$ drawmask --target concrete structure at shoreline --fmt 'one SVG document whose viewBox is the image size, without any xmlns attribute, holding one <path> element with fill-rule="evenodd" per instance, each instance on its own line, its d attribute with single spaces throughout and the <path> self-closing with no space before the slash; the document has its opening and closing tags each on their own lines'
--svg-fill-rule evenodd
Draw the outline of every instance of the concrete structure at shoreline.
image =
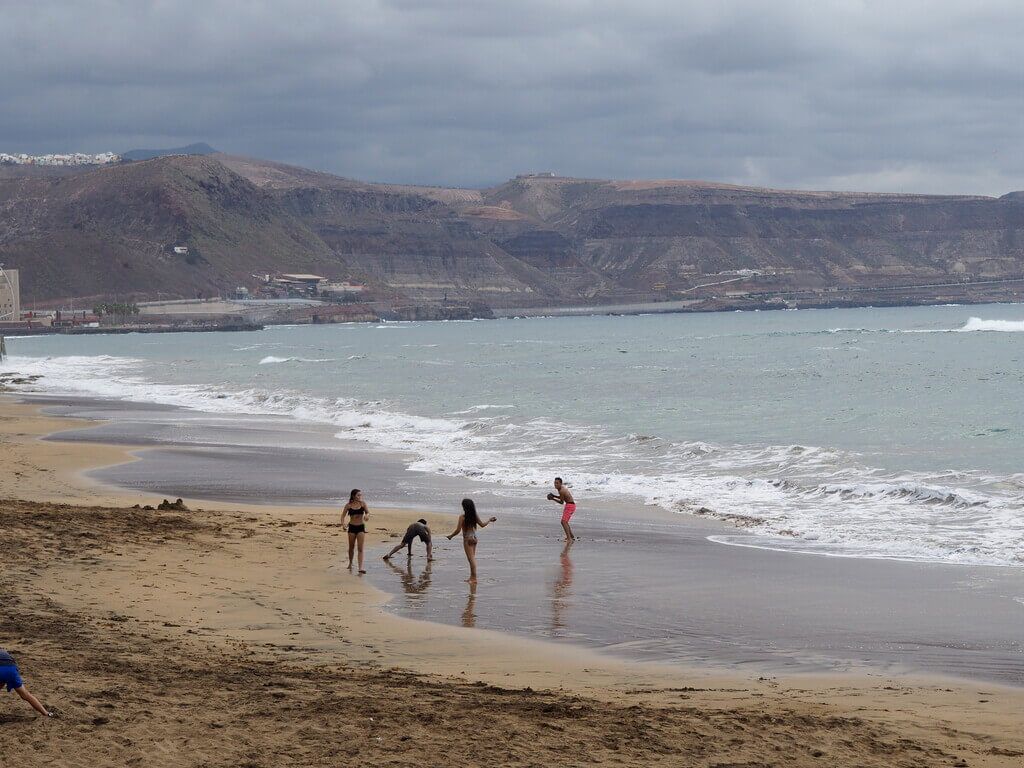
<svg viewBox="0 0 1024 768">
<path fill-rule="evenodd" d="M 7 270 L 0 268 L 0 322 L 18 322 L 21 316 L 20 299 L 19 270 Z"/>
</svg>

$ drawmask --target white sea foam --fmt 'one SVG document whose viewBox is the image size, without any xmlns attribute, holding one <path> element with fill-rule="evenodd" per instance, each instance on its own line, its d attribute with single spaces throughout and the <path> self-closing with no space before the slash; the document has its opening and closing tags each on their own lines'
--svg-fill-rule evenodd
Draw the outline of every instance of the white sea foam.
<svg viewBox="0 0 1024 768">
<path fill-rule="evenodd" d="M 182 406 L 206 412 L 275 415 L 336 426 L 338 437 L 365 441 L 380 449 L 408 452 L 412 470 L 490 481 L 512 488 L 546 488 L 555 466 L 584 498 L 631 499 L 682 513 L 715 517 L 759 535 L 765 545 L 851 555 L 940 560 L 946 562 L 1021 566 L 1024 549 L 1024 475 L 988 476 L 975 472 L 883 472 L 841 452 L 803 445 L 720 445 L 666 440 L 656 435 L 613 435 L 594 427 L 541 418 L 515 421 L 509 405 L 484 403 L 440 418 L 408 413 L 383 402 L 313 396 L 299 392 L 252 389 L 229 391 L 221 387 L 159 383 L 145 376 L 147 362 L 132 358 L 78 356 L 57 358 L 10 358 L 4 368 L 45 377 L 40 383 L 51 390 Z"/>
<path fill-rule="evenodd" d="M 906 329 L 896 328 L 891 329 L 887 328 L 877 329 L 843 327 L 828 329 L 827 334 L 867 334 L 876 333 L 899 334 L 922 334 L 945 333 L 978 332 L 992 331 L 997 332 L 1024 332 L 1024 321 L 1016 320 L 989 320 L 971 316 L 963 326 L 956 328 L 910 328 Z"/>
<path fill-rule="evenodd" d="M 515 408 L 513 404 L 482 404 L 471 406 L 470 408 L 460 411 L 453 412 L 452 415 L 463 415 L 475 413 L 482 411 L 493 410 L 503 410 Z"/>
<path fill-rule="evenodd" d="M 317 363 L 334 362 L 335 358 L 324 358 L 312 359 L 297 357 L 285 357 L 267 356 L 259 361 L 259 365 L 263 365 L 287 363 Z"/>
<path fill-rule="evenodd" d="M 872 542 L 845 541 L 841 543 L 815 541 L 812 537 L 793 538 L 741 535 L 713 535 L 706 538 L 711 541 L 722 544 L 756 549 L 781 551 L 832 557 L 882 559 L 950 564 L 949 563 L 972 565 L 1011 565 L 1024 566 L 1024 562 L 1017 557 L 1017 562 L 1010 563 L 978 561 L 973 559 L 959 560 L 946 553 L 938 552 L 932 548 L 915 547 L 911 544 L 905 544 L 897 548 L 887 549 L 880 549 Z"/>
<path fill-rule="evenodd" d="M 965 325 L 959 330 L 963 332 L 984 331 L 1009 332 L 1024 332 L 1024 321 L 1004 320 L 987 320 L 975 317 L 971 317 Z"/>
</svg>

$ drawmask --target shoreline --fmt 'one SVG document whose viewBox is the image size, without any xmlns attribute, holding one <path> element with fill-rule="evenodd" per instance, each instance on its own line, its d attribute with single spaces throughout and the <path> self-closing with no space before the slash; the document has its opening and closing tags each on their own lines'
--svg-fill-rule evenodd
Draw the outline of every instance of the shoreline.
<svg viewBox="0 0 1024 768">
<path fill-rule="evenodd" d="M 19 495 L 34 503 L 130 509 L 136 504 L 154 506 L 158 500 L 151 495 L 144 495 L 109 487 L 85 477 L 86 470 L 136 461 L 131 452 L 136 446 L 110 446 L 97 443 L 42 442 L 77 420 L 79 427 L 89 424 L 84 419 L 39 416 L 40 407 L 11 403 L 9 396 L 0 396 L 0 424 L 17 429 L 17 441 L 4 440 L 10 459 L 0 470 L 0 498 L 11 498 L 12 485 L 20 485 Z M 452 627 L 405 619 L 377 610 L 391 595 L 372 586 L 367 580 L 344 573 L 346 595 L 359 597 L 354 603 L 360 610 L 359 619 L 369 626 L 388 623 L 407 630 L 394 639 L 395 653 L 403 657 L 416 655 L 404 648 L 440 634 L 461 635 Z M 217 515 L 225 513 L 289 530 L 296 524 L 333 528 L 339 510 L 331 507 L 258 505 L 199 499 L 189 501 L 191 514 Z M 574 647 L 554 649 L 547 644 L 479 630 L 490 637 L 489 643 L 503 646 L 517 656 L 525 646 L 540 645 L 533 655 L 550 656 L 560 664 L 571 664 L 571 670 L 546 670 L 554 679 L 551 684 L 569 683 L 573 674 L 582 671 L 581 653 L 595 667 L 599 658 L 595 652 Z M 377 550 L 400 537 L 411 510 L 373 509 L 366 549 L 366 561 L 377 558 Z M 333 583 L 345 548 L 340 540 L 333 551 L 325 554 L 313 541 L 305 554 L 321 561 L 322 567 L 303 577 L 308 581 Z M 128 581 L 101 590 L 102 595 L 90 594 L 89 602 L 113 610 L 123 599 Z M 449 663 L 434 671 L 444 674 L 460 674 L 465 663 L 452 653 L 435 655 L 432 663 L 435 667 L 440 656 L 449 656 Z M 498 679 L 508 674 L 486 663 L 475 673 Z M 80 578 L 86 574 L 66 569 L 55 578 L 65 583 L 69 572 Z M 26 482 L 25 467 L 37 471 L 36 482 Z M 296 567 L 287 555 L 288 566 L 303 570 L 304 561 Z M 425 513 L 431 521 L 442 517 L 439 513 Z M 465 638 L 458 638 L 462 652 L 467 652 Z M 322 590 L 331 601 L 332 588 Z M 632 665 L 611 663 L 613 669 Z M 340 530 L 330 534 L 340 538 Z M 212 564 L 218 572 L 222 564 Z M 454 516 L 443 517 L 446 523 Z"/>
<path fill-rule="evenodd" d="M 624 516 L 622 509 L 593 501 L 586 505 L 582 543 L 571 550 L 557 541 L 547 510 L 536 510 L 496 488 L 476 484 L 470 492 L 481 508 L 500 515 L 502 523 L 482 540 L 480 589 L 466 593 L 460 547 L 436 541 L 438 551 L 454 565 L 424 566 L 419 558 L 384 570 L 370 553 L 368 581 L 391 596 L 386 613 L 450 627 L 472 626 L 645 663 L 667 664 L 729 676 L 748 669 L 767 676 L 846 673 L 940 676 L 967 682 L 1017 685 L 1024 675 L 1018 640 L 1023 627 L 1013 596 L 1024 596 L 1021 574 L 1014 569 L 857 558 L 834 558 L 772 548 L 728 546 L 717 541 L 723 535 L 756 545 L 756 538 L 718 522 L 669 514 Z M 425 514 L 436 530 L 449 523 L 468 487 L 459 479 L 407 473 L 402 456 L 337 448 L 331 429 L 320 433 L 308 425 L 244 417 L 208 419 L 202 414 L 136 403 L 58 398 L 46 404 L 51 412 L 105 419 L 104 425 L 68 430 L 44 440 L 48 443 L 114 443 L 125 446 L 134 461 L 88 472 L 87 483 L 119 494 L 145 492 L 155 497 L 197 499 L 207 509 L 253 509 L 327 514 L 345 500 L 339 487 L 360 486 L 373 507 L 392 508 L 396 537 L 412 518 Z"/>
<path fill-rule="evenodd" d="M 202 414 L 140 404 L 57 399 L 48 411 L 109 420 L 104 426 L 62 432 L 55 441 L 105 441 L 132 446 L 136 461 L 88 473 L 106 486 L 143 490 L 163 498 L 216 499 L 220 505 L 275 501 L 293 508 L 332 502 L 340 506 L 350 484 L 362 488 L 371 505 L 408 510 L 406 522 L 423 513 L 453 514 L 466 491 L 503 522 L 482 538 L 480 593 L 466 591 L 460 549 L 438 542 L 455 566 L 431 567 L 416 558 L 402 567 L 369 567 L 371 584 L 391 594 L 388 613 L 455 627 L 471 626 L 595 650 L 604 655 L 728 674 L 751 669 L 765 676 L 842 673 L 918 674 L 1015 684 L 1024 678 L 1024 664 L 1017 641 L 1023 628 L 1013 596 L 1024 597 L 1023 574 L 1013 569 L 889 559 L 835 558 L 778 548 L 725 546 L 719 539 L 755 545 L 759 539 L 718 521 L 620 508 L 593 499 L 585 506 L 581 543 L 570 551 L 557 541 L 548 505 L 508 496 L 505 489 L 448 478 L 407 472 L 403 456 L 340 447 L 330 429 L 254 417 L 208 418 Z"/>
<path fill-rule="evenodd" d="M 20 486 L 18 493 L 29 502 L 133 509 L 135 504 L 155 506 L 158 500 L 154 496 L 111 487 L 85 476 L 86 471 L 138 461 L 132 452 L 146 446 L 124 446 L 99 443 L 66 443 L 45 440 L 69 428 L 80 428 L 99 423 L 65 416 L 49 417 L 40 414 L 41 406 L 13 403 L 8 393 L 0 396 L 0 424 L 17 429 L 17 441 L 4 440 L 10 459 L 0 470 L 0 498 L 12 498 L 11 490 L 14 485 Z M 283 527 L 290 528 L 293 522 L 330 527 L 339 514 L 338 508 L 325 506 L 245 504 L 199 498 L 189 500 L 190 513 L 214 515 L 225 513 L 254 517 L 269 526 L 283 519 Z M 378 550 L 400 538 L 411 514 L 425 514 L 430 522 L 441 521 L 441 528 L 455 519 L 453 514 L 372 507 L 366 547 L 367 562 L 377 558 Z M 512 646 L 537 644 L 543 648 L 542 653 L 571 658 L 580 654 L 588 655 L 592 667 L 600 657 L 594 651 L 573 646 L 555 651 L 550 644 L 479 630 L 492 637 L 491 642 L 501 639 Z M 369 580 L 358 578 L 346 588 L 361 593 L 360 607 L 383 605 L 392 595 L 369 585 Z M 418 633 L 424 636 L 449 630 L 454 636 L 462 633 L 444 625 L 411 620 L 381 612 L 377 620 L 405 626 L 423 626 Z M 344 551 L 343 543 L 339 541 L 337 550 L 328 554 L 322 572 L 327 574 L 336 572 Z M 26 466 L 37 471 L 36 482 L 26 482 Z M 121 592 L 110 592 L 108 598 L 113 606 L 121 598 Z M 612 667 L 633 666 L 631 662 L 612 663 Z M 323 561 L 326 554 L 319 552 L 317 556 Z"/>
<path fill-rule="evenodd" d="M 128 731 L 135 742 L 157 739 L 180 746 L 166 752 L 167 764 L 199 764 L 182 759 L 186 738 L 202 744 L 202 757 L 238 755 L 239 740 L 260 741 L 262 753 L 252 752 L 254 765 L 270 765 L 296 745 L 294 740 L 273 741 L 270 732 L 299 728 L 305 718 L 275 704 L 264 712 L 267 734 L 254 734 L 247 720 L 196 707 L 186 713 L 125 678 L 121 698 L 146 699 L 147 717 L 139 720 L 129 708 L 102 709 L 104 697 L 86 692 L 114 684 L 116 669 L 86 664 L 75 673 L 48 659 L 46 649 L 59 652 L 62 640 L 46 636 L 40 623 L 47 611 L 63 612 L 109 644 L 131 642 L 117 657 L 130 675 L 156 666 L 173 669 L 185 647 L 195 676 L 228 675 L 227 689 L 212 692 L 219 699 L 238 689 L 249 707 L 285 677 L 294 680 L 280 701 L 301 695 L 320 708 L 326 680 L 332 696 L 390 686 L 417 696 L 429 687 L 431 706 L 422 713 L 400 696 L 373 699 L 377 720 L 412 728 L 426 754 L 454 765 L 475 765 L 487 759 L 458 733 L 435 739 L 430 730 L 443 731 L 466 714 L 458 703 L 473 695 L 504 730 L 510 752 L 498 762 L 527 766 L 548 749 L 562 750 L 569 737 L 601 764 L 653 765 L 688 753 L 694 765 L 783 761 L 788 765 L 818 765 L 822 756 L 865 765 L 916 765 L 927 754 L 929 764 L 1012 766 L 1024 751 L 1019 731 L 1024 691 L 939 678 L 856 674 L 757 679 L 742 675 L 710 675 L 677 666 L 620 661 L 588 650 L 394 617 L 380 609 L 387 596 L 336 566 L 343 544 L 329 509 L 194 503 L 203 507 L 187 515 L 131 510 L 133 503 L 153 503 L 152 496 L 107 492 L 81 477 L 88 468 L 127 459 L 128 448 L 42 441 L 69 420 L 40 416 L 35 408 L 0 397 L 0 422 L 6 460 L 0 470 L 0 495 L 76 504 L 67 508 L 0 501 L 14 537 L 24 528 L 27 542 L 10 553 L 20 622 L 4 640 L 18 654 L 31 689 L 50 701 L 64 689 L 54 735 L 40 739 L 32 717 L 10 707 L 12 735 L 29 733 L 24 765 L 53 763 L 54 749 L 84 742 L 110 754 L 131 749 L 117 743 Z M 379 741 L 349 733 L 345 745 L 358 745 L 366 765 L 395 753 L 394 732 L 384 730 Z M 373 509 L 374 546 L 395 540 L 410 513 Z M 326 730 L 303 735 L 302 748 L 344 753 Z M 92 533 L 61 539 L 64 556 L 34 556 L 33 547 L 48 545 L 54 534 Z M 634 741 L 619 732 L 630 723 L 642 730 Z M 173 686 L 157 696 L 192 700 Z M 242 669 L 265 669 L 264 675 L 244 676 Z"/>
</svg>

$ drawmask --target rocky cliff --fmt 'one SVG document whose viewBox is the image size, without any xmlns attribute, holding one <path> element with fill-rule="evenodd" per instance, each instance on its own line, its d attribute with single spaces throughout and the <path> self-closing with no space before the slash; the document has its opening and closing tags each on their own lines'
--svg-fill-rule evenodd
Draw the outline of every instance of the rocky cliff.
<svg viewBox="0 0 1024 768">
<path fill-rule="evenodd" d="M 495 215 L 486 223 L 487 231 L 507 252 L 547 271 L 577 294 L 591 290 L 598 297 L 627 293 L 671 296 L 784 292 L 798 290 L 839 291 L 1024 277 L 1024 205 L 1013 197 L 993 198 L 791 192 L 732 187 L 694 182 L 602 182 L 541 178 L 520 179 L 487 192 L 489 210 L 513 209 L 530 218 L 512 222 Z M 470 214 L 487 219 L 487 212 Z"/>
<path fill-rule="evenodd" d="M 150 297 L 212 295 L 255 283 L 254 272 L 309 272 L 367 282 L 376 296 L 403 308 L 432 303 L 495 307 L 676 301 L 697 308 L 799 304 L 880 303 L 1014 298 L 1024 276 L 1024 194 L 1012 193 L 1001 198 L 780 191 L 685 181 L 613 181 L 527 176 L 484 191 L 373 184 L 252 158 L 218 154 L 162 157 L 56 177 L 0 178 L 0 262 L 21 269 L 25 302 L 76 296 Z M 187 245 L 188 254 L 175 254 L 174 245 Z"/>
</svg>

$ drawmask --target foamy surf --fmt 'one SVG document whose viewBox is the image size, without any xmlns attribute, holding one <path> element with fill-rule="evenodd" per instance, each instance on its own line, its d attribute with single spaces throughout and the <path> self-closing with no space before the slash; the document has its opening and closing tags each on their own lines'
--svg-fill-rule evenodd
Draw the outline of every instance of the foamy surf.
<svg viewBox="0 0 1024 768">
<path fill-rule="evenodd" d="M 319 363 L 334 362 L 336 358 L 318 358 L 314 359 L 297 357 L 285 357 L 267 356 L 259 361 L 258 365 L 266 365 L 288 363 Z"/>
<path fill-rule="evenodd" d="M 987 331 L 1000 332 L 1024 332 L 1024 321 L 1002 320 L 988 320 L 976 317 L 971 317 L 965 325 L 959 330 L 963 332 Z"/>
</svg>

